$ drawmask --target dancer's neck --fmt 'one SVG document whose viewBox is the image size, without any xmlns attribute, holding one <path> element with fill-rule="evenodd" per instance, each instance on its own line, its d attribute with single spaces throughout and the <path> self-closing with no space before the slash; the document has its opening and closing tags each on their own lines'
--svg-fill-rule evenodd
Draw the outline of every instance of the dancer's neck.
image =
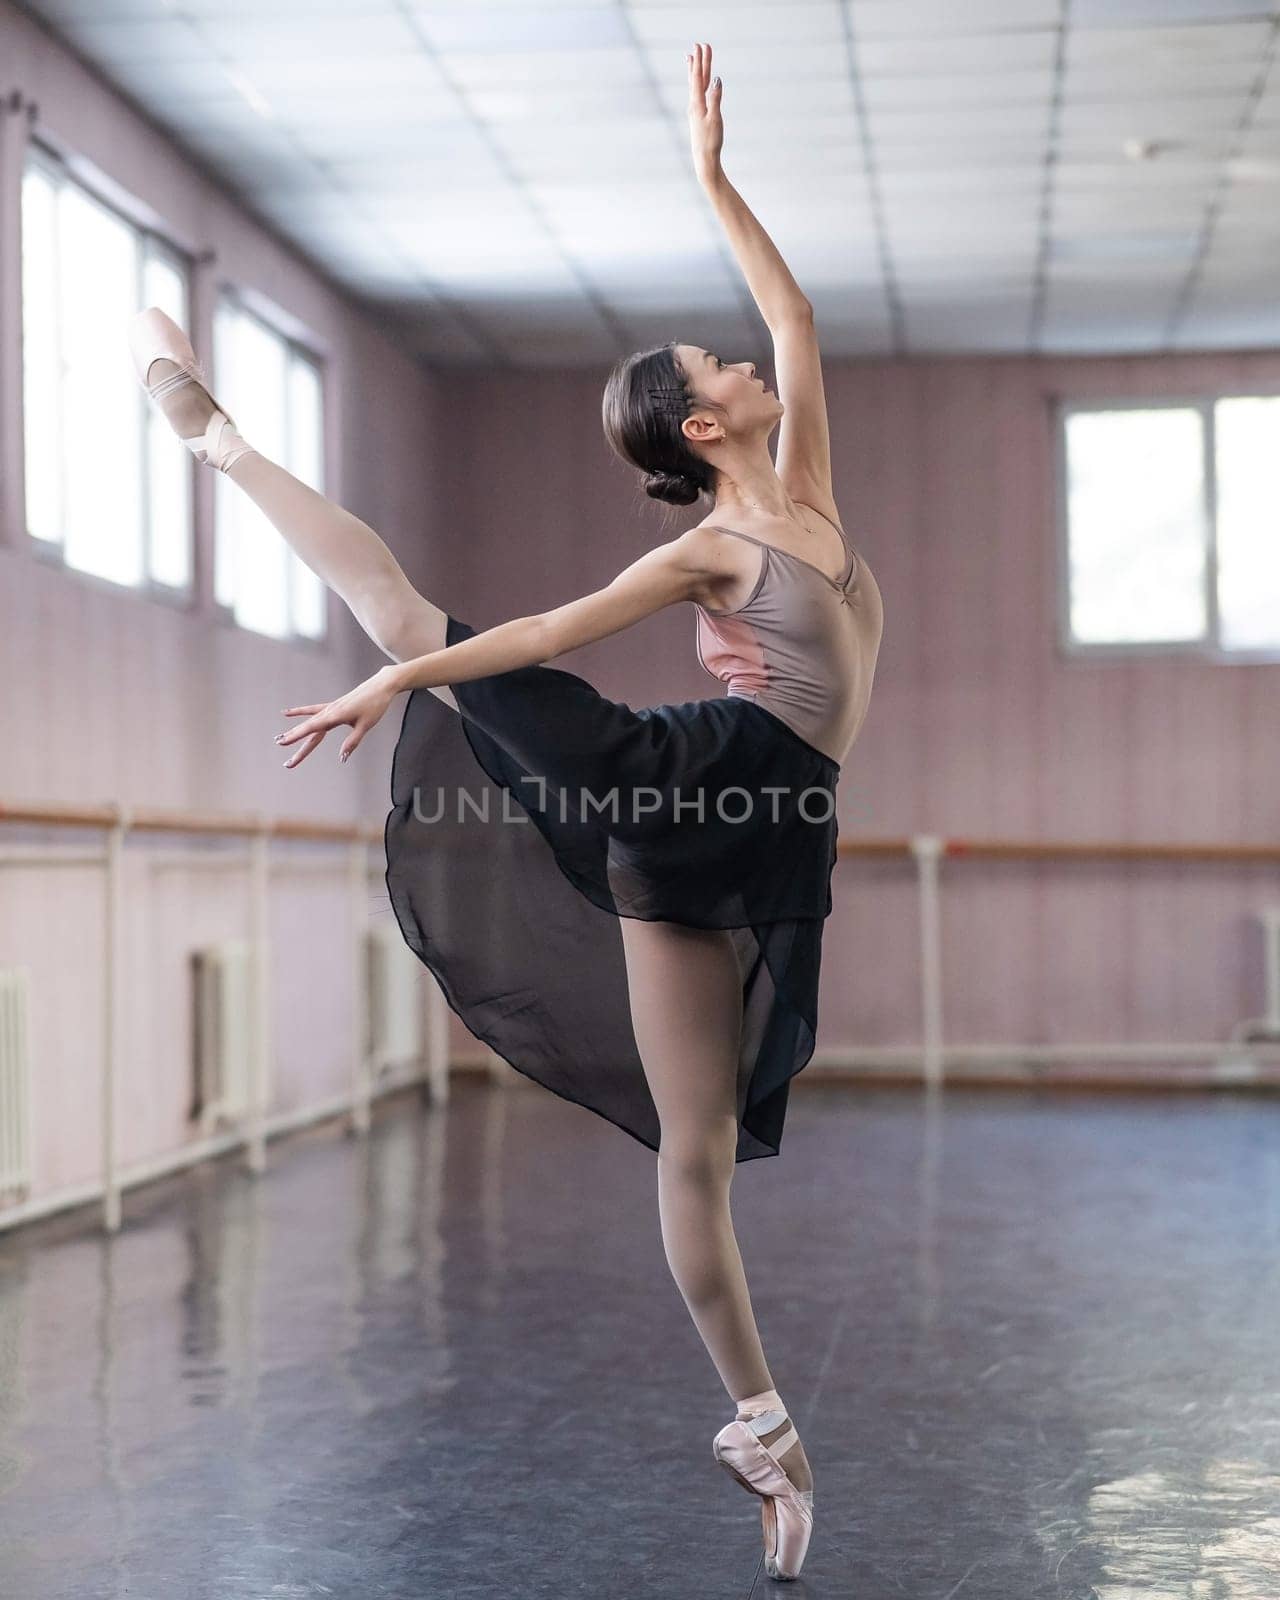
<svg viewBox="0 0 1280 1600">
<path fill-rule="evenodd" d="M 796 506 L 778 476 L 765 444 L 762 440 L 758 449 L 747 447 L 718 465 L 715 493 L 715 513 L 728 521 L 772 516 L 786 521 L 799 521 Z"/>
</svg>

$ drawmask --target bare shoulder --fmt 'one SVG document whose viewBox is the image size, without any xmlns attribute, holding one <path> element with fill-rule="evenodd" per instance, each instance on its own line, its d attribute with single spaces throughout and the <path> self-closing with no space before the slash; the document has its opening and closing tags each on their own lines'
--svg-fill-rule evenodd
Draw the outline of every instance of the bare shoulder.
<svg viewBox="0 0 1280 1600">
<path fill-rule="evenodd" d="M 725 541 L 713 523 L 701 523 L 688 529 L 671 542 L 671 547 L 677 559 L 687 563 L 698 563 L 704 561 L 723 548 Z"/>
<path fill-rule="evenodd" d="M 751 584 L 760 559 L 755 547 L 738 539 L 726 536 L 715 523 L 702 523 L 688 529 L 671 543 L 674 558 L 689 575 L 694 592 L 691 596 L 698 603 L 721 610 L 731 603 L 735 591 Z"/>
</svg>

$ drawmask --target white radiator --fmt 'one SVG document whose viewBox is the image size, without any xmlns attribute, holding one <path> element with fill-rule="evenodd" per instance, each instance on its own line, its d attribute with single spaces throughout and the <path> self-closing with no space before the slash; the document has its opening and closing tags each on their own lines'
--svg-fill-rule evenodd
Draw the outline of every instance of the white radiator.
<svg viewBox="0 0 1280 1600">
<path fill-rule="evenodd" d="M 31 1179 L 29 1004 L 29 968 L 0 969 L 0 1202 L 13 1202 L 27 1197 Z"/>
<path fill-rule="evenodd" d="M 248 1109 L 253 1037 L 252 947 L 247 939 L 233 939 L 196 950 L 192 955 L 194 1015 L 194 1096 L 191 1115 L 199 1117 L 208 1132 L 220 1122 L 241 1119 Z"/>
<path fill-rule="evenodd" d="M 369 927 L 366 938 L 367 1051 L 373 1074 L 391 1065 L 419 1061 L 423 1054 L 423 970 L 417 957 L 409 950 L 396 924 Z"/>
<path fill-rule="evenodd" d="M 1261 909 L 1257 914 L 1263 937 L 1263 958 L 1267 1013 L 1264 1017 L 1246 1020 L 1236 1024 L 1231 1033 L 1233 1043 L 1280 1042 L 1280 905 Z"/>
</svg>

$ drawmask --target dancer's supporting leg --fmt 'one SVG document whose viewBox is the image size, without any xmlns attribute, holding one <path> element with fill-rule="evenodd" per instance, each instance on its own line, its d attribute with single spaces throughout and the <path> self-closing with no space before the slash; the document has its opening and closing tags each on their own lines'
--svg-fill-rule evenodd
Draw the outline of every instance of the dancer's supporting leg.
<svg viewBox="0 0 1280 1600">
<path fill-rule="evenodd" d="M 621 918 L 633 1027 L 662 1128 L 657 1162 L 660 1223 L 667 1261 L 698 1331 L 732 1399 L 739 1404 L 772 1388 L 731 1218 L 729 1191 L 735 1169 L 737 1049 L 741 1024 L 741 975 L 729 932 L 625 917 Z M 812 1476 L 802 1445 L 797 1443 L 779 1459 L 797 1489 L 812 1489 Z M 766 1445 L 783 1435 L 793 1419 L 763 1437 Z"/>
<path fill-rule="evenodd" d="M 386 544 L 371 527 L 253 449 L 228 466 L 226 474 L 255 502 L 308 567 L 339 595 L 371 638 L 393 660 L 403 660 L 444 648 L 446 640 L 446 613 L 423 597 L 411 584 Z M 202 431 L 215 407 L 205 387 L 193 381 L 179 386 L 163 401 L 162 410 L 180 435 L 189 437 Z M 152 385 L 179 371 L 173 363 L 163 359 L 152 362 L 148 377 Z M 432 690 L 455 710 L 458 702 L 447 685 Z"/>
</svg>

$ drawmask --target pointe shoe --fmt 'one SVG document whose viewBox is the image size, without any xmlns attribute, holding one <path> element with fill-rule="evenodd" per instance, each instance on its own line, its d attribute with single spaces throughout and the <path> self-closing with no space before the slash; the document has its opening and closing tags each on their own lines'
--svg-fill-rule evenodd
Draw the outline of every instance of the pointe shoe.
<svg viewBox="0 0 1280 1600">
<path fill-rule="evenodd" d="M 129 326 L 129 347 L 139 380 L 153 401 L 158 401 L 174 390 L 193 381 L 204 388 L 215 408 L 203 433 L 192 437 L 178 437 L 198 460 L 224 472 L 237 460 L 252 449 L 241 436 L 228 412 L 221 408 L 209 389 L 206 376 L 185 333 L 176 323 L 157 307 L 150 307 L 135 316 Z M 148 382 L 148 374 L 153 363 L 162 359 L 172 362 L 180 370 L 153 384 Z"/>
<path fill-rule="evenodd" d="M 718 1432 L 713 1443 L 714 1458 L 749 1492 L 760 1496 L 766 1572 L 771 1578 L 785 1580 L 798 1578 L 808 1547 L 813 1524 L 813 1490 L 799 1491 L 787 1476 L 778 1458 L 799 1441 L 793 1426 L 766 1448 L 760 1436 L 777 1429 L 787 1418 L 785 1412 L 774 1410 L 752 1418 L 734 1420 Z"/>
</svg>

